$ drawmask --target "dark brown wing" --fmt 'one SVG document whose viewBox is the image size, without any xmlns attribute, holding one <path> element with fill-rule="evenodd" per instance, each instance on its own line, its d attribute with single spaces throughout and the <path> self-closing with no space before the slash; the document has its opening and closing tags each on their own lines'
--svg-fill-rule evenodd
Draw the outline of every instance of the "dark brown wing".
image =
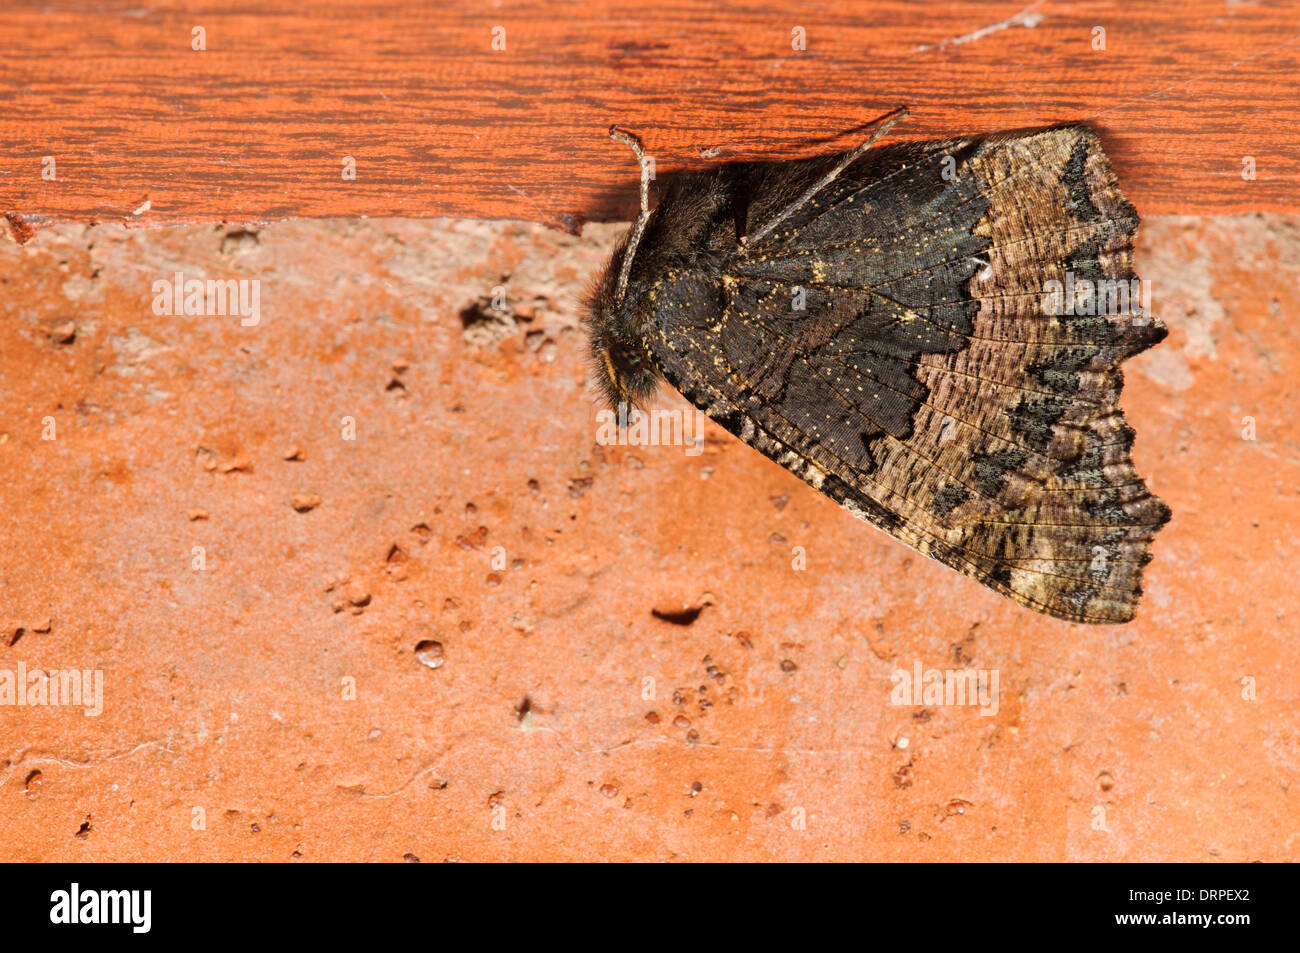
<svg viewBox="0 0 1300 953">
<path fill-rule="evenodd" d="M 649 343 L 667 379 L 713 419 L 861 517 L 923 552 L 1035 610 L 1080 622 L 1125 622 L 1134 615 L 1152 538 L 1169 517 L 1168 507 L 1149 493 L 1128 457 L 1133 435 L 1118 406 L 1122 361 L 1163 339 L 1166 328 L 1139 308 L 1132 268 L 1132 239 L 1138 223 L 1094 134 L 1082 128 L 1060 128 L 1013 138 L 928 143 L 916 148 L 873 150 L 813 203 L 728 263 L 721 289 L 702 287 L 700 278 L 669 275 L 656 287 L 656 320 Z M 1051 293 L 1054 281 L 1080 294 L 1072 310 Z M 723 315 L 702 302 L 723 299 Z"/>
</svg>

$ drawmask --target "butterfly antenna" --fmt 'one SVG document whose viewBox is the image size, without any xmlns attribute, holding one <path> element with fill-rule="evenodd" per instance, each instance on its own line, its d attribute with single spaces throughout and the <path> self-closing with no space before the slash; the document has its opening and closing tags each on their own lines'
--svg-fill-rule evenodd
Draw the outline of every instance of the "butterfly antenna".
<svg viewBox="0 0 1300 953">
<path fill-rule="evenodd" d="M 649 215 L 649 191 L 650 171 L 649 164 L 640 139 L 634 135 L 626 132 L 613 125 L 609 132 L 610 137 L 629 146 L 636 156 L 640 167 L 640 212 L 631 233 L 621 267 L 615 294 L 615 305 L 621 304 L 625 296 L 634 255 L 645 228 Z"/>
<path fill-rule="evenodd" d="M 740 246 L 752 245 L 758 242 L 831 183 L 850 165 L 864 153 L 894 125 L 908 115 L 908 108 L 900 107 L 881 118 L 880 124 L 870 137 L 851 151 L 845 154 L 833 168 L 788 206 L 782 212 L 751 235 L 740 237 Z"/>
</svg>

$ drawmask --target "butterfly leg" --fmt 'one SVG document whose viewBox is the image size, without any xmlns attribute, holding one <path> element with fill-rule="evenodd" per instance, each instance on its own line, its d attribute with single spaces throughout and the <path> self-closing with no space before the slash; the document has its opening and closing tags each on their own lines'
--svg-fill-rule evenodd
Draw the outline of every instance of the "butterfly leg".
<svg viewBox="0 0 1300 953">
<path fill-rule="evenodd" d="M 753 244 L 759 241 L 837 178 L 843 171 L 863 154 L 895 124 L 908 115 L 907 107 L 900 107 L 884 117 L 878 127 L 869 138 L 844 156 L 834 167 L 779 214 L 753 233 L 739 239 L 741 246 Z"/>
</svg>

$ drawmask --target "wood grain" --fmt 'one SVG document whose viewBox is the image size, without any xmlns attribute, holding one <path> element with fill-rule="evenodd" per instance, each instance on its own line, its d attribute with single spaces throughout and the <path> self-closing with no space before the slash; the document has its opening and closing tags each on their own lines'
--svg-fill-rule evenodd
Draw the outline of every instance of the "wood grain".
<svg viewBox="0 0 1300 953">
<path fill-rule="evenodd" d="M 605 138 L 613 121 L 641 132 L 662 174 L 738 158 L 803 156 L 855 142 L 853 129 L 899 103 L 912 106 L 912 117 L 891 135 L 930 138 L 1082 120 L 1097 124 L 1127 194 L 1142 214 L 1295 211 L 1300 193 L 1300 10 L 1289 2 L 906 3 L 899 0 L 778 6 L 657 0 L 620 3 L 516 2 L 489 11 L 479 4 L 433 5 L 406 0 L 176 2 L 16 0 L 0 22 L 0 205 L 20 240 L 48 221 L 122 221 L 135 226 L 337 215 L 510 217 L 574 228 L 582 221 L 629 217 L 635 204 L 635 168 L 627 149 Z M 493 27 L 505 27 L 505 51 L 492 50 Z M 806 30 L 807 50 L 791 49 L 795 27 Z M 206 50 L 191 49 L 194 27 L 205 30 Z M 356 180 L 342 178 L 345 156 L 356 159 Z M 46 156 L 56 159 L 56 180 L 41 177 Z M 1106 50 L 1094 50 L 1094 27 L 1105 28 Z M 1256 179 L 1241 175 L 1246 156 L 1254 157 Z"/>
</svg>

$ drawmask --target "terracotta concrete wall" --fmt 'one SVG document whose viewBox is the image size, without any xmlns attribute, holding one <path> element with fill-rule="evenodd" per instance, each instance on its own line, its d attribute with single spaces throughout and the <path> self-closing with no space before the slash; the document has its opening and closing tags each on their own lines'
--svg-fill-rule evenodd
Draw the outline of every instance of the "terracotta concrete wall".
<svg viewBox="0 0 1300 953">
<path fill-rule="evenodd" d="M 292 222 L 250 231 L 208 227 L 128 232 L 118 226 L 49 228 L 25 246 L 0 246 L 0 471 L 0 594 L 7 623 L 0 666 L 102 671 L 104 709 L 0 707 L 0 858 L 15 859 L 723 859 L 760 858 L 1295 859 L 1292 786 L 1297 772 L 1297 540 L 1300 223 L 1292 217 L 1158 218 L 1144 225 L 1139 263 L 1172 336 L 1129 364 L 1124 406 L 1137 432 L 1136 462 L 1175 511 L 1158 543 L 1140 616 L 1126 627 L 1081 627 L 1032 614 L 876 532 L 709 423 L 698 456 L 681 446 L 603 447 L 576 319 L 579 295 L 621 227 L 589 226 L 579 238 L 525 224 L 409 220 Z M 156 315 L 153 284 L 177 273 L 259 281 L 259 319 Z M 891 705 L 892 673 L 915 666 L 998 671 L 998 708 Z M 509 309 L 499 324 L 484 323 L 482 300 L 501 286 Z M 689 626 L 655 617 L 702 607 Z"/>
</svg>

